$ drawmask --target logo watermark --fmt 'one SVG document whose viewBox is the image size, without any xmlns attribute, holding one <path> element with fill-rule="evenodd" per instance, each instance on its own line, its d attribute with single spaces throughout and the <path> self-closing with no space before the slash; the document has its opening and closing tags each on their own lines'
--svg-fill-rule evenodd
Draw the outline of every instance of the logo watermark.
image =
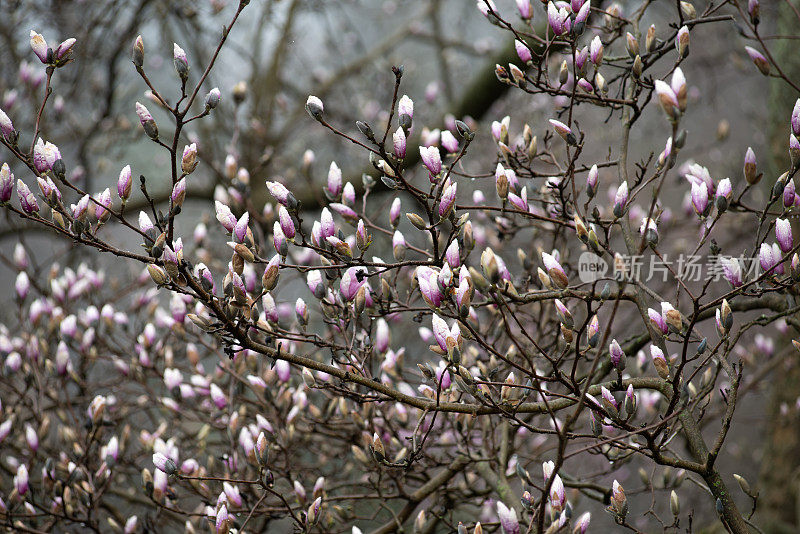
<svg viewBox="0 0 800 534">
<path fill-rule="evenodd" d="M 619 281 L 638 281 L 643 282 L 660 281 L 665 282 L 676 277 L 685 282 L 716 281 L 725 279 L 724 263 L 738 265 L 738 270 L 742 279 L 754 278 L 761 274 L 759 258 L 746 257 L 686 255 L 682 254 L 671 257 L 666 254 L 662 257 L 637 255 L 631 256 L 616 255 L 612 263 L 589 251 L 585 251 L 580 256 L 578 262 L 578 276 L 582 283 L 591 283 L 601 279 L 611 279 Z"/>
<path fill-rule="evenodd" d="M 599 256 L 591 252 L 587 251 L 581 254 L 578 263 L 578 275 L 580 280 L 584 283 L 591 283 L 606 277 L 609 267 L 608 263 Z"/>
</svg>

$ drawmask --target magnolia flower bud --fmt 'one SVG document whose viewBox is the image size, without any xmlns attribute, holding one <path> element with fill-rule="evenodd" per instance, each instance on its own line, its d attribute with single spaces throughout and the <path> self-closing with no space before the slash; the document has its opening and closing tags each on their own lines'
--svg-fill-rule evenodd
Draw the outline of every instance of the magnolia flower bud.
<svg viewBox="0 0 800 534">
<path fill-rule="evenodd" d="M 732 188 L 730 178 L 726 178 L 721 180 L 717 187 L 715 201 L 718 211 L 721 213 L 727 210 L 732 194 Z"/>
<path fill-rule="evenodd" d="M 221 93 L 219 88 L 215 87 L 208 92 L 205 98 L 205 106 L 207 110 L 215 109 L 218 105 L 221 99 Z"/>
<path fill-rule="evenodd" d="M 608 413 L 612 418 L 617 418 L 619 414 L 619 406 L 617 401 L 611 392 L 603 386 L 601 388 L 601 403 L 603 407 Z"/>
<path fill-rule="evenodd" d="M 180 78 L 185 82 L 188 77 L 189 69 L 188 59 L 186 53 L 180 46 L 173 42 L 173 49 L 174 67 Z"/>
<path fill-rule="evenodd" d="M 184 147 L 181 160 L 181 168 L 183 173 L 187 175 L 192 173 L 196 168 L 198 163 L 197 158 L 197 150 L 196 143 L 192 143 Z"/>
<path fill-rule="evenodd" d="M 126 165 L 120 172 L 117 185 L 117 191 L 120 198 L 123 202 L 127 200 L 130 197 L 132 185 L 132 174 L 130 165 Z"/>
<path fill-rule="evenodd" d="M 546 271 L 554 285 L 562 289 L 566 288 L 569 284 L 569 280 L 561 264 L 550 254 L 542 252 L 542 260 L 545 267 Z"/>
<path fill-rule="evenodd" d="M 10 168 L 7 163 L 3 163 L 0 169 L 0 203 L 7 203 L 11 198 L 13 193 L 14 177 L 13 173 L 10 172 Z"/>
<path fill-rule="evenodd" d="M 646 37 L 645 46 L 647 53 L 652 52 L 656 43 L 656 30 L 655 25 L 651 25 L 648 30 Z"/>
<path fill-rule="evenodd" d="M 136 112 L 142 126 L 147 136 L 154 140 L 158 139 L 158 128 L 152 116 L 145 106 L 138 102 L 136 102 Z"/>
<path fill-rule="evenodd" d="M 591 319 L 588 326 L 587 331 L 587 337 L 588 345 L 593 348 L 596 347 L 599 341 L 599 321 L 596 313 Z"/>
<path fill-rule="evenodd" d="M 675 45 L 677 50 L 680 57 L 684 58 L 688 55 L 689 51 L 689 28 L 685 25 L 680 28 L 676 37 Z"/>
<path fill-rule="evenodd" d="M 637 402 L 636 397 L 634 393 L 634 389 L 632 384 L 629 385 L 626 391 L 624 403 L 625 411 L 628 418 L 632 417 L 636 413 Z"/>
<path fill-rule="evenodd" d="M 8 116 L 4 111 L 0 109 L 0 134 L 8 140 L 14 143 L 16 140 L 16 133 L 12 122 Z"/>
<path fill-rule="evenodd" d="M 47 64 L 51 62 L 53 58 L 53 51 L 48 47 L 47 43 L 42 35 L 31 29 L 30 34 L 30 45 L 34 52 L 42 63 Z"/>
<path fill-rule="evenodd" d="M 628 511 L 628 505 L 624 490 L 621 484 L 615 479 L 612 486 L 611 504 L 610 508 L 612 512 L 620 518 L 624 519 Z"/>
<path fill-rule="evenodd" d="M 756 158 L 754 152 L 751 147 L 748 147 L 745 157 L 744 162 L 744 175 L 748 184 L 755 185 L 760 180 L 760 176 L 757 176 L 756 162 Z"/>
<path fill-rule="evenodd" d="M 39 209 L 39 206 L 35 196 L 28 187 L 22 180 L 18 179 L 17 182 L 17 188 L 18 198 L 23 211 L 28 214 L 38 213 Z"/>
<path fill-rule="evenodd" d="M 147 268 L 150 276 L 152 280 L 157 284 L 155 285 L 161 286 L 167 283 L 168 277 L 165 271 L 160 267 L 154 264 L 148 264 Z"/>
<path fill-rule="evenodd" d="M 789 219 L 776 219 L 775 224 L 775 229 L 776 239 L 780 248 L 783 253 L 789 252 L 793 247 L 793 238 L 792 234 L 791 223 Z"/>
<path fill-rule="evenodd" d="M 761 73 L 765 76 L 769 76 L 770 72 L 770 64 L 766 57 L 760 52 L 753 48 L 749 46 L 745 46 L 745 50 L 753 62 Z"/>
<path fill-rule="evenodd" d="M 181 178 L 176 184 L 172 191 L 171 198 L 174 206 L 179 207 L 183 204 L 186 194 L 186 178 Z"/>
<path fill-rule="evenodd" d="M 306 105 L 306 110 L 312 118 L 318 121 L 322 121 L 324 110 L 323 102 L 317 96 L 310 95 L 307 100 Z"/>
<path fill-rule="evenodd" d="M 143 67 L 144 57 L 144 50 L 143 39 L 141 35 L 136 37 L 133 45 L 132 54 L 132 61 L 135 67 L 139 68 Z"/>
<path fill-rule="evenodd" d="M 570 145 L 575 146 L 577 145 L 577 139 L 570 128 L 565 124 L 557 120 L 553 119 L 549 119 L 550 123 L 558 134 Z"/>
<path fill-rule="evenodd" d="M 658 347 L 654 345 L 651 345 L 651 356 L 654 365 L 660 378 L 665 380 L 669 378 L 669 366 L 664 354 L 662 350 Z"/>
<path fill-rule="evenodd" d="M 522 531 L 517 516 L 516 511 L 513 507 L 511 508 L 507 507 L 503 502 L 498 500 L 496 505 L 497 513 L 503 532 L 507 534 L 518 534 Z"/>
<path fill-rule="evenodd" d="M 532 60 L 532 55 L 530 49 L 522 42 L 518 40 L 515 40 L 515 49 L 518 56 L 522 62 L 526 64 Z"/>
<path fill-rule="evenodd" d="M 618 188 L 615 195 L 615 200 L 613 208 L 613 212 L 614 216 L 618 218 L 622 217 L 625 212 L 627 208 L 628 197 L 629 195 L 628 186 L 627 182 L 623 182 Z"/>
<path fill-rule="evenodd" d="M 626 35 L 626 49 L 629 55 L 632 59 L 639 55 L 639 44 L 637 39 L 629 32 Z"/>
<path fill-rule="evenodd" d="M 626 361 L 626 356 L 624 352 L 615 338 L 611 343 L 609 348 L 609 352 L 612 364 L 616 369 L 620 372 L 625 369 Z"/>
<path fill-rule="evenodd" d="M 177 471 L 177 467 L 173 460 L 169 458 L 163 454 L 158 452 L 153 455 L 152 460 L 156 468 L 168 475 L 174 475 Z"/>
<path fill-rule="evenodd" d="M 554 303 L 561 322 L 569 329 L 573 328 L 574 324 L 573 316 L 566 306 L 559 299 L 555 299 Z"/>
<path fill-rule="evenodd" d="M 422 161 L 424 165 L 428 170 L 432 179 L 440 173 L 442 168 L 442 163 L 438 147 L 434 146 L 426 147 L 420 146 L 419 150 Z"/>
<path fill-rule="evenodd" d="M 589 55 L 590 60 L 596 67 L 600 67 L 603 57 L 604 48 L 599 36 L 595 36 L 590 44 Z"/>
</svg>

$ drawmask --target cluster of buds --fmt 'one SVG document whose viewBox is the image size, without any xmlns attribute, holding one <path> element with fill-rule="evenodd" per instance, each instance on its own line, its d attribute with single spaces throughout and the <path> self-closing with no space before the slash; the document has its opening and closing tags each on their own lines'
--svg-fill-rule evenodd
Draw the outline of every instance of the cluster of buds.
<svg viewBox="0 0 800 534">
<path fill-rule="evenodd" d="M 70 62 L 72 50 L 76 42 L 76 38 L 70 38 L 63 41 L 54 49 L 50 47 L 42 35 L 31 29 L 30 34 L 30 45 L 39 60 L 46 65 L 56 67 L 60 67 Z"/>
</svg>

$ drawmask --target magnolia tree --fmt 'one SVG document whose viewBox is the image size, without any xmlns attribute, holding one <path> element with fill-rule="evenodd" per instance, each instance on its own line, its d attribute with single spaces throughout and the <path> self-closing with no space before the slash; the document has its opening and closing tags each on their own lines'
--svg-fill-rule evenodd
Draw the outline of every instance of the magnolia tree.
<svg viewBox="0 0 800 534">
<path fill-rule="evenodd" d="M 702 164 L 680 157 L 693 121 L 690 93 L 684 73 L 694 29 L 737 22 L 750 43 L 751 72 L 797 87 L 774 60 L 759 31 L 759 1 L 711 3 L 700 9 L 685 1 L 670 4 L 667 22 L 646 24 L 653 1 L 626 8 L 580 0 L 500 6 L 481 0 L 476 7 L 497 30 L 513 35 L 518 61 L 495 67 L 498 83 L 554 103 L 550 121 L 528 125 L 507 116 L 484 128 L 468 117 L 447 117 L 441 129 L 415 123 L 415 103 L 404 91 L 402 65 L 384 74 L 395 81 L 383 121 L 367 125 L 354 110 L 340 109 L 335 115 L 314 95 L 305 102 L 308 123 L 357 148 L 369 173 L 346 182 L 336 161 L 330 164 L 321 205 L 309 200 L 305 187 L 272 175 L 265 182 L 272 199 L 263 208 L 253 202 L 250 174 L 229 147 L 213 206 L 216 219 L 188 220 L 182 209 L 195 174 L 204 173 L 203 148 L 186 141 L 187 128 L 222 110 L 220 90 L 206 86 L 227 37 L 252 7 L 240 0 L 206 65 L 195 65 L 178 43 L 174 45 L 175 83 L 159 88 L 147 75 L 143 37 L 132 43 L 132 66 L 148 96 L 134 110 L 153 153 L 168 155 L 158 176 L 139 176 L 122 160 L 117 181 L 87 192 L 41 124 L 53 101 L 54 81 L 74 66 L 72 52 L 80 43 L 30 31 L 36 111 L 29 119 L 9 101 L 0 112 L 4 163 L 0 172 L 0 201 L 7 215 L 101 257 L 99 262 L 66 260 L 36 267 L 24 232 L 8 262 L 16 271 L 15 302 L 5 310 L 0 342 L 3 363 L 0 378 L 0 522 L 12 531 L 415 532 L 522 532 L 691 531 L 693 523 L 739 533 L 759 531 L 757 487 L 722 461 L 743 397 L 795 350 L 787 343 L 776 347 L 770 334 L 798 328 L 796 297 L 800 266 L 790 216 L 800 202 L 792 179 L 800 161 L 800 103 L 788 110 L 790 167 L 763 188 L 753 149 L 739 156 L 744 172 L 721 180 Z M 634 161 L 628 149 L 644 111 L 657 112 L 659 135 L 645 140 L 647 157 Z M 581 117 L 597 110 L 605 114 L 615 134 L 581 128 Z M 492 155 L 470 157 L 479 136 L 492 141 Z M 166 182 L 173 192 L 163 203 L 150 192 Z"/>
</svg>

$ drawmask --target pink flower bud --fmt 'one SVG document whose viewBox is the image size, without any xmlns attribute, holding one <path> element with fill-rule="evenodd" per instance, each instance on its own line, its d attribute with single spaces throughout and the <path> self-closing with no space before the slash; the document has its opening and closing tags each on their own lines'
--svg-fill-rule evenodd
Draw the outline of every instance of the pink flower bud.
<svg viewBox="0 0 800 534">
<path fill-rule="evenodd" d="M 517 54 L 519 58 L 523 63 L 527 63 L 532 61 L 532 55 L 530 49 L 522 42 L 518 40 L 515 40 L 515 49 Z"/>
<path fill-rule="evenodd" d="M 773 248 L 769 245 L 765 243 L 762 243 L 759 252 L 759 262 L 762 270 L 766 273 L 768 273 L 773 270 L 780 260 L 780 256 L 776 258 L 773 252 Z"/>
<path fill-rule="evenodd" d="M 42 195 L 47 203 L 52 205 L 56 203 L 56 201 L 61 201 L 61 193 L 48 175 L 43 178 L 37 176 L 36 180 L 39 185 L 39 189 L 42 191 Z"/>
<path fill-rule="evenodd" d="M 793 248 L 793 238 L 790 219 L 776 219 L 775 224 L 775 229 L 776 239 L 782 252 L 786 253 Z"/>
<path fill-rule="evenodd" d="M 273 227 L 273 244 L 277 254 L 285 258 L 288 253 L 288 245 L 286 237 L 283 231 L 279 221 L 275 221 Z"/>
<path fill-rule="evenodd" d="M 290 214 L 286 208 L 282 204 L 279 208 L 279 220 L 280 226 L 283 232 L 287 239 L 291 240 L 295 237 L 296 233 L 295 226 L 294 222 Z"/>
<path fill-rule="evenodd" d="M 688 55 L 689 45 L 689 31 L 688 27 L 684 24 L 679 30 L 676 36 L 675 44 L 677 50 L 680 57 L 685 57 Z"/>
<path fill-rule="evenodd" d="M 175 69 L 181 79 L 185 81 L 188 78 L 189 70 L 188 58 L 184 50 L 180 46 L 173 42 L 173 56 Z"/>
<path fill-rule="evenodd" d="M 423 163 L 430 173 L 431 177 L 434 177 L 441 172 L 442 164 L 438 148 L 434 146 L 427 147 L 421 146 L 419 148 L 420 155 Z"/>
<path fill-rule="evenodd" d="M 569 283 L 569 280 L 561 264 L 550 254 L 542 252 L 542 260 L 546 271 L 554 285 L 562 289 L 567 287 Z"/>
<path fill-rule="evenodd" d="M 23 181 L 18 179 L 17 182 L 17 189 L 19 201 L 24 212 L 28 214 L 38 213 L 39 207 L 35 197 L 28 187 Z"/>
<path fill-rule="evenodd" d="M 342 203 L 351 209 L 355 205 L 355 201 L 356 197 L 355 190 L 351 182 L 347 182 L 344 187 L 342 191 Z M 349 217 L 353 217 L 350 214 Z"/>
<path fill-rule="evenodd" d="M 216 513 L 215 522 L 215 534 L 227 534 L 229 531 L 229 516 L 226 504 L 222 503 Z"/>
<path fill-rule="evenodd" d="M 710 207 L 709 200 L 709 194 L 708 189 L 704 184 L 697 182 L 692 183 L 691 196 L 692 204 L 697 215 L 701 217 L 707 215 Z"/>
<path fill-rule="evenodd" d="M 127 200 L 130 196 L 132 187 L 132 173 L 130 165 L 126 165 L 121 171 L 119 175 L 117 187 L 117 191 L 119 196 L 123 201 Z"/>
<path fill-rule="evenodd" d="M 403 95 L 398 102 L 398 106 L 397 109 L 399 118 L 400 116 L 401 126 L 404 120 L 402 117 L 407 115 L 408 119 L 409 127 L 412 119 L 413 119 L 414 111 L 414 104 L 411 98 L 410 99 L 407 95 Z"/>
<path fill-rule="evenodd" d="M 10 168 L 7 163 L 3 163 L 0 169 L 0 203 L 4 203 L 10 201 L 13 193 L 14 177 L 13 173 L 10 172 Z"/>
<path fill-rule="evenodd" d="M 233 214 L 228 206 L 219 201 L 215 201 L 215 210 L 216 218 L 227 231 L 232 233 L 237 222 L 236 218 Z"/>
<path fill-rule="evenodd" d="M 621 371 L 625 369 L 625 365 L 626 355 L 615 338 L 611 343 L 609 350 L 610 355 L 612 364 L 617 370 Z"/>
<path fill-rule="evenodd" d="M 792 131 L 796 136 L 800 134 L 800 98 L 798 98 L 795 103 L 792 113 L 790 122 Z"/>
<path fill-rule="evenodd" d="M 559 512 L 563 510 L 566 504 L 566 494 L 563 482 L 558 474 L 554 474 L 552 483 L 550 489 L 550 504 L 553 509 Z"/>
<path fill-rule="evenodd" d="M 215 109 L 218 105 L 221 99 L 221 93 L 219 88 L 215 87 L 208 92 L 205 98 L 205 106 L 207 110 Z"/>
<path fill-rule="evenodd" d="M 14 487 L 18 494 L 22 497 L 28 492 L 29 488 L 29 478 L 27 466 L 25 464 L 21 464 L 17 467 L 17 471 L 13 481 Z"/>
<path fill-rule="evenodd" d="M 52 53 L 49 49 L 47 43 L 42 35 L 31 29 L 30 34 L 30 43 L 31 47 L 41 62 L 45 64 L 49 63 L 51 58 L 49 57 Z"/>
<path fill-rule="evenodd" d="M 670 85 L 661 80 L 655 80 L 655 90 L 659 100 L 660 105 L 667 116 L 674 120 L 679 116 L 680 110 L 680 106 L 677 96 Z"/>
<path fill-rule="evenodd" d="M 60 61 L 64 60 L 68 55 L 71 51 L 73 47 L 76 42 L 76 38 L 68 38 L 59 44 L 55 51 L 55 58 Z"/>
<path fill-rule="evenodd" d="M 185 199 L 186 193 L 186 178 L 181 178 L 175 185 L 172 192 L 171 197 L 174 206 L 178 207 L 182 206 Z"/>
<path fill-rule="evenodd" d="M 15 139 L 15 130 L 11 120 L 5 112 L 0 108 L 0 133 L 8 140 L 13 142 Z"/>
<path fill-rule="evenodd" d="M 604 47 L 601 40 L 599 36 L 595 36 L 591 42 L 589 52 L 589 57 L 592 63 L 597 67 L 599 67 L 602 61 L 603 57 Z"/>
<path fill-rule="evenodd" d="M 393 201 L 389 211 L 389 215 L 390 223 L 393 228 L 397 228 L 401 212 L 401 201 L 397 196 Z"/>
<path fill-rule="evenodd" d="M 570 128 L 565 124 L 557 120 L 553 119 L 549 119 L 549 122 L 553 127 L 558 135 L 564 139 L 569 145 L 577 145 L 577 139 Z"/>
<path fill-rule="evenodd" d="M 95 210 L 95 217 L 100 221 L 105 221 L 109 218 L 111 214 L 110 210 L 112 206 L 111 195 L 110 189 L 107 188 L 97 196 L 97 204 Z"/>
<path fill-rule="evenodd" d="M 648 308 L 648 314 L 651 324 L 655 330 L 661 333 L 662 335 L 666 335 L 668 332 L 668 325 L 665 319 L 661 313 L 651 308 Z"/>
<path fill-rule="evenodd" d="M 441 134 L 441 144 L 444 149 L 449 153 L 454 153 L 459 151 L 459 145 L 458 141 L 452 133 L 448 130 L 444 130 Z"/>
<path fill-rule="evenodd" d="M 588 18 L 590 12 L 591 6 L 591 0 L 586 0 L 581 7 L 577 10 L 572 9 L 577 12 L 575 19 L 575 25 L 576 33 L 581 33 L 583 26 Z"/>
<path fill-rule="evenodd" d="M 585 534 L 587 533 L 591 518 L 591 512 L 584 512 L 576 521 L 573 530 L 573 534 Z M 587 0 L 587 4 L 589 3 Z"/>
<path fill-rule="evenodd" d="M 157 469 L 163 472 L 168 475 L 174 475 L 177 471 L 177 467 L 174 461 L 161 452 L 157 452 L 153 454 L 152 459 L 153 463 Z"/>
<path fill-rule="evenodd" d="M 725 178 L 718 183 L 715 201 L 718 209 L 721 213 L 727 210 L 732 194 L 732 186 L 729 178 Z"/>
<path fill-rule="evenodd" d="M 147 136 L 154 140 L 158 138 L 158 128 L 152 116 L 147 108 L 139 102 L 136 102 L 136 112 L 142 126 Z"/>
<path fill-rule="evenodd" d="M 393 251 L 394 256 L 397 261 L 403 261 L 406 251 L 406 242 L 403 235 L 400 231 L 395 231 L 393 235 L 392 243 Z"/>
<path fill-rule="evenodd" d="M 185 146 L 182 155 L 181 164 L 182 172 L 187 175 L 192 173 L 196 168 L 198 163 L 197 158 L 197 150 L 196 143 L 192 143 Z"/>
<path fill-rule="evenodd" d="M 327 185 L 326 192 L 329 198 L 333 200 L 338 199 L 342 191 L 342 171 L 335 162 L 331 162 L 327 177 Z"/>
<path fill-rule="evenodd" d="M 519 12 L 520 17 L 525 20 L 530 20 L 533 16 L 533 12 L 530 0 L 516 0 L 516 4 Z"/>
<path fill-rule="evenodd" d="M 450 267 L 455 270 L 460 266 L 460 252 L 459 248 L 458 241 L 454 239 L 446 249 L 445 258 Z"/>
<path fill-rule="evenodd" d="M 556 36 L 560 36 L 568 31 L 566 24 L 568 17 L 568 13 L 563 6 L 560 10 L 552 1 L 549 2 L 547 7 L 548 21 L 550 28 Z"/>
<path fill-rule="evenodd" d="M 345 271 L 341 279 L 340 286 L 340 293 L 343 299 L 348 302 L 353 300 L 361 286 L 365 283 L 367 273 L 365 267 L 351 267 Z"/>
<path fill-rule="evenodd" d="M 331 203 L 328 207 L 341 216 L 346 220 L 352 224 L 356 222 L 359 218 L 357 213 L 350 207 L 344 204 L 340 203 Z"/>
<path fill-rule="evenodd" d="M 439 208 L 439 216 L 444 219 L 448 217 L 453 211 L 455 204 L 458 183 L 449 183 L 449 177 L 445 184 L 440 201 Z"/>
<path fill-rule="evenodd" d="M 398 128 L 392 135 L 393 143 L 393 151 L 395 156 L 401 159 L 405 158 L 406 154 L 407 142 L 406 134 L 402 128 Z"/>
<path fill-rule="evenodd" d="M 19 300 L 25 300 L 30 288 L 30 281 L 28 276 L 25 271 L 21 271 L 16 277 L 15 288 Z"/>
<path fill-rule="evenodd" d="M 783 195 L 783 199 L 784 207 L 789 208 L 793 206 L 795 202 L 796 194 L 796 189 L 794 181 L 791 177 L 784 186 Z"/>
<path fill-rule="evenodd" d="M 142 210 L 139 215 L 139 222 L 138 220 L 140 230 L 144 233 L 148 233 L 149 231 L 154 229 L 154 226 L 147 214 Z"/>
<path fill-rule="evenodd" d="M 443 295 L 439 287 L 437 273 L 428 267 L 423 266 L 416 269 L 416 276 L 418 281 L 420 292 L 428 305 L 435 308 L 439 307 L 443 299 Z"/>
<path fill-rule="evenodd" d="M 726 279 L 734 288 L 743 285 L 741 267 L 737 259 L 730 257 L 721 257 L 719 261 L 720 261 L 723 272 Z"/>
<path fill-rule="evenodd" d="M 218 409 L 223 409 L 227 404 L 227 399 L 224 393 L 220 387 L 216 384 L 212 383 L 209 388 L 209 394 L 212 401 Z"/>
<path fill-rule="evenodd" d="M 745 46 L 745 50 L 751 59 L 758 69 L 764 76 L 768 76 L 770 73 L 770 64 L 766 57 L 760 52 L 753 48 L 749 46 Z"/>
<path fill-rule="evenodd" d="M 502 501 L 497 501 L 497 512 L 500 524 L 503 530 L 504 534 L 521 534 L 521 529 L 515 509 L 507 507 Z"/>
<path fill-rule="evenodd" d="M 269 192 L 279 203 L 285 206 L 289 209 L 294 209 L 297 205 L 297 201 L 293 194 L 282 184 L 276 181 L 267 181 L 266 184 Z"/>
<path fill-rule="evenodd" d="M 613 212 L 614 216 L 618 218 L 622 216 L 625 212 L 627 205 L 629 195 L 628 186 L 627 182 L 623 182 L 618 188 L 615 195 L 615 200 L 613 208 Z"/>
</svg>

